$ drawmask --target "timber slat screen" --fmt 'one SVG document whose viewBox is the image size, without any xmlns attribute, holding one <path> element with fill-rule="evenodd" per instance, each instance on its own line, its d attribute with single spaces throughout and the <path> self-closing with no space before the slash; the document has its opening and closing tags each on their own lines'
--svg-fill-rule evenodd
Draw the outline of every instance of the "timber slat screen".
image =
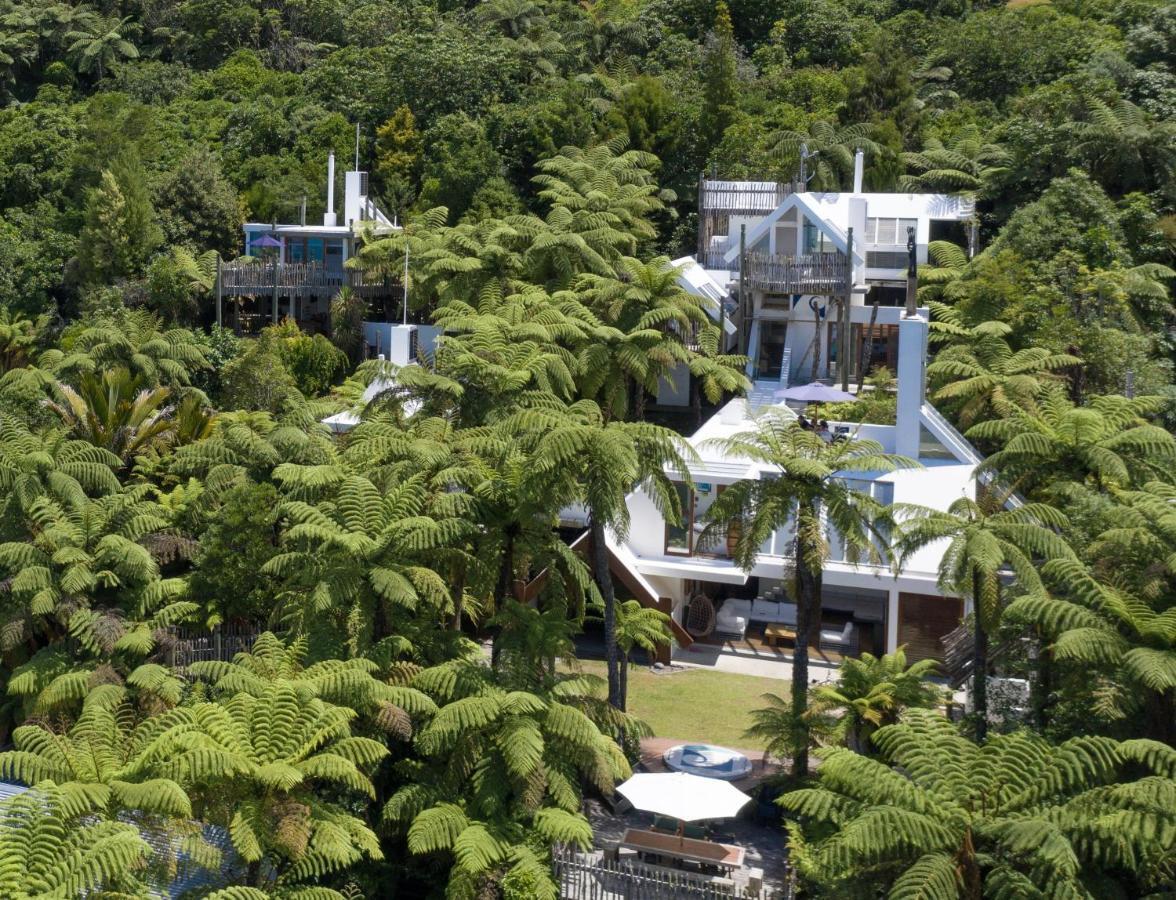
<svg viewBox="0 0 1176 900">
<path fill-rule="evenodd" d="M 253 626 L 226 624 L 209 630 L 185 626 L 173 626 L 168 631 L 165 646 L 172 667 L 183 668 L 194 662 L 203 661 L 232 661 L 238 652 L 249 652 L 261 632 Z"/>
<path fill-rule="evenodd" d="M 738 897 L 754 900 L 791 900 L 792 892 L 788 884 L 775 891 L 764 888 L 752 892 L 746 884 L 717 883 L 703 875 L 648 865 L 636 861 L 594 859 L 580 855 L 570 849 L 557 847 L 553 853 L 553 867 L 562 900 L 727 900 Z"/>
<path fill-rule="evenodd" d="M 704 178 L 699 179 L 698 192 L 699 224 L 697 253 L 700 261 L 709 250 L 716 249 L 712 244 L 717 241 L 723 243 L 727 240 L 731 216 L 765 216 L 774 210 L 792 191 L 792 185 L 770 181 L 724 181 Z"/>
<path fill-rule="evenodd" d="M 749 252 L 746 256 L 745 271 L 749 286 L 754 289 L 786 293 L 839 294 L 845 292 L 849 273 L 846 257 L 840 253 L 821 253 L 796 256 L 788 256 Z"/>
<path fill-rule="evenodd" d="M 320 263 L 294 263 L 234 262 L 225 264 L 221 269 L 221 293 L 226 296 L 266 296 L 276 291 L 280 296 L 291 297 L 331 296 L 345 286 L 365 295 L 389 291 L 393 283 L 393 279 L 371 276 L 358 269 L 329 270 Z"/>
<path fill-rule="evenodd" d="M 759 213 L 766 215 L 774 210 L 791 192 L 789 185 L 770 181 L 726 181 L 702 179 L 700 191 L 700 211 L 748 215 Z"/>
</svg>

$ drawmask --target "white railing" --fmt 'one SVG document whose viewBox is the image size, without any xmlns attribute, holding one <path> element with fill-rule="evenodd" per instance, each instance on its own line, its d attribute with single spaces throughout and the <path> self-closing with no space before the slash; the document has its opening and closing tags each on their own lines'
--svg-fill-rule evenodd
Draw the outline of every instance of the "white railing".
<svg viewBox="0 0 1176 900">
<path fill-rule="evenodd" d="M 984 460 L 970 443 L 930 402 L 924 402 L 921 407 L 921 416 L 932 424 L 936 436 L 963 461 L 979 466 Z"/>
</svg>

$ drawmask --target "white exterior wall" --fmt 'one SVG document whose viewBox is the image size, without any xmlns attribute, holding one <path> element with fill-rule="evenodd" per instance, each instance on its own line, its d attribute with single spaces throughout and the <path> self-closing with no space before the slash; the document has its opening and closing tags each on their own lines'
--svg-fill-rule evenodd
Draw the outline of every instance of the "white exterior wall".
<svg viewBox="0 0 1176 900">
<path fill-rule="evenodd" d="M 434 352 L 436 341 L 442 330 L 436 326 L 416 325 L 404 325 L 392 323 L 372 322 L 364 321 L 363 330 L 365 343 L 378 355 L 382 354 L 391 363 L 402 366 L 418 362 L 414 356 L 410 358 L 411 334 L 414 330 L 417 334 L 418 348 L 430 356 Z"/>
</svg>

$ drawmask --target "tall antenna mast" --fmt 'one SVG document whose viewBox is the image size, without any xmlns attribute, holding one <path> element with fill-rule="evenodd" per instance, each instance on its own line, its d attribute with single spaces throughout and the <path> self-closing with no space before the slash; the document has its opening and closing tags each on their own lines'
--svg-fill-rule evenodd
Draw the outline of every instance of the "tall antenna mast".
<svg viewBox="0 0 1176 900">
<path fill-rule="evenodd" d="M 355 171 L 359 171 L 360 134 L 360 125 L 358 122 L 355 127 L 355 131 L 356 135 L 355 140 Z"/>
<path fill-rule="evenodd" d="M 409 270 L 409 245 L 407 239 L 407 235 L 405 235 L 406 239 L 405 254 L 403 289 L 403 324 L 408 325 L 408 302 L 409 296 L 408 292 Z"/>
</svg>

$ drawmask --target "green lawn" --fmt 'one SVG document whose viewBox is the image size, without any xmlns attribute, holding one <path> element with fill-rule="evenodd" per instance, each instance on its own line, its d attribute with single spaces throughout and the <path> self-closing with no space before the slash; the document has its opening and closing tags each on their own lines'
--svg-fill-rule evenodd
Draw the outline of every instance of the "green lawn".
<svg viewBox="0 0 1176 900">
<path fill-rule="evenodd" d="M 632 667 L 629 674 L 628 711 L 648 723 L 656 736 L 694 741 L 703 741 L 741 749 L 763 749 L 763 741 L 742 736 L 751 722 L 750 711 L 765 705 L 760 696 L 765 693 L 787 694 L 789 684 L 782 680 L 693 669 L 668 675 L 656 675 L 644 667 Z M 585 660 L 578 663 L 584 672 L 605 677 L 606 670 L 604 661 Z"/>
</svg>

